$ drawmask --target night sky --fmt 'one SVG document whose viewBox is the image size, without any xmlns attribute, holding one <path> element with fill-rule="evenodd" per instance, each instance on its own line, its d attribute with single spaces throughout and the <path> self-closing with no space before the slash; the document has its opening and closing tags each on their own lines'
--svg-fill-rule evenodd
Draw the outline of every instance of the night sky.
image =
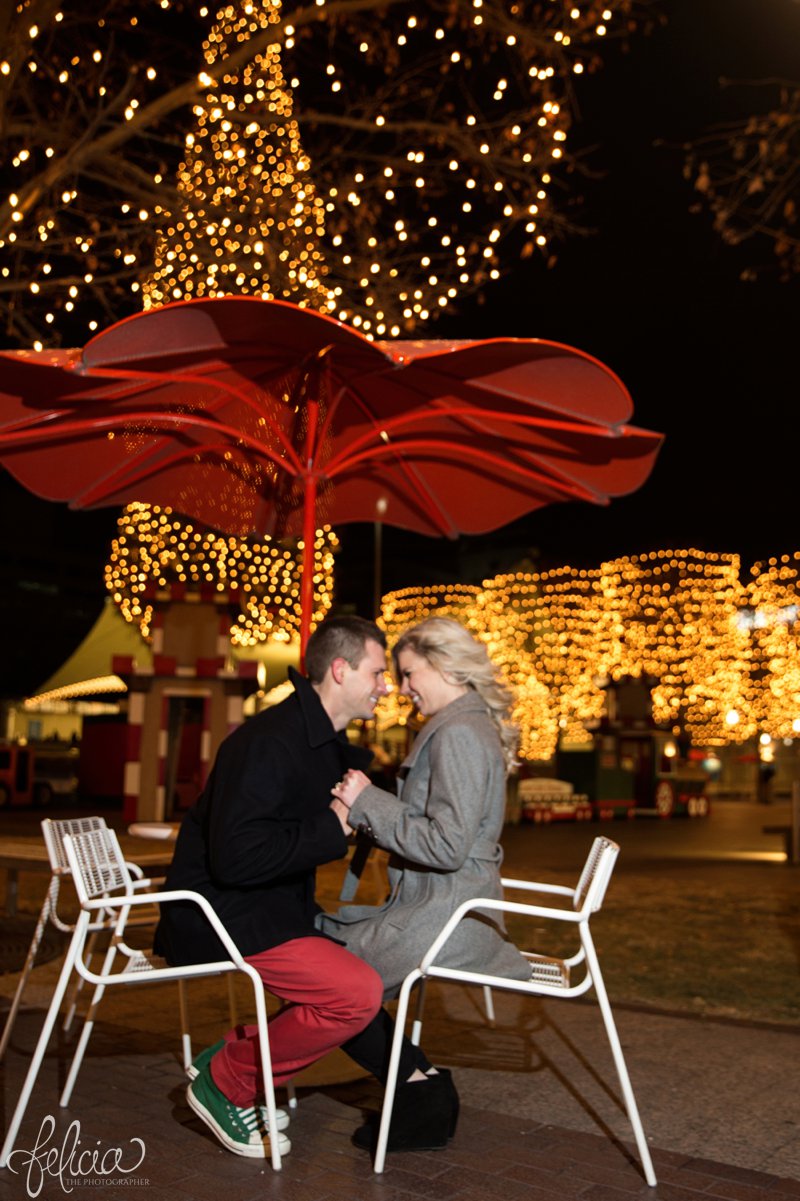
<svg viewBox="0 0 800 1201">
<path fill-rule="evenodd" d="M 708 212 L 696 211 L 698 196 L 682 175 L 681 145 L 712 124 L 741 115 L 752 92 L 738 88 L 720 91 L 718 79 L 800 78 L 800 2 L 784 0 L 674 0 L 664 6 L 670 23 L 649 37 L 635 39 L 627 55 L 613 49 L 602 73 L 581 85 L 582 123 L 570 135 L 570 147 L 595 148 L 589 160 L 604 176 L 584 186 L 583 220 L 598 232 L 562 246 L 555 269 L 524 263 L 485 296 L 485 305 L 470 304 L 437 328 L 454 336 L 537 336 L 569 343 L 601 359 L 622 378 L 634 398 L 634 423 L 667 435 L 650 481 L 635 494 L 602 507 L 571 503 L 543 509 L 491 536 L 461 539 L 453 549 L 385 529 L 383 583 L 385 590 L 448 575 L 473 582 L 531 558 L 539 567 L 596 566 L 605 558 L 660 549 L 692 548 L 741 554 L 744 564 L 800 548 L 796 496 L 798 448 L 795 408 L 799 283 L 781 284 L 774 273 L 756 284 L 740 282 L 740 270 L 751 262 L 770 265 L 769 249 L 726 247 L 712 230 Z M 351 541 L 356 562 L 356 534 L 341 530 L 349 563 Z"/>
<path fill-rule="evenodd" d="M 596 232 L 562 245 L 552 270 L 531 259 L 512 268 L 506 278 L 429 329 L 430 337 L 541 337 L 571 344 L 601 359 L 621 377 L 634 397 L 634 423 L 667 436 L 652 477 L 638 493 L 602 508 L 581 504 L 544 509 L 494 534 L 449 544 L 383 529 L 383 590 L 430 582 L 476 581 L 524 562 L 538 570 L 567 564 L 594 567 L 606 558 L 672 547 L 739 553 L 745 563 L 800 549 L 796 520 L 797 428 L 795 419 L 798 283 L 780 284 L 773 274 L 756 283 L 739 282 L 742 266 L 769 264 L 769 248 L 726 248 L 713 232 L 707 212 L 692 212 L 698 198 L 682 175 L 681 144 L 716 122 L 744 113 L 751 93 L 741 89 L 719 90 L 718 79 L 800 78 L 800 2 L 785 0 L 665 0 L 668 24 L 648 37 L 635 37 L 627 54 L 609 43 L 602 73 L 580 81 L 581 123 L 570 132 L 570 149 L 586 148 L 599 178 L 573 185 L 585 198 L 577 217 Z M 3 556 L 0 571 L 0 695 L 33 690 L 58 666 L 92 624 L 103 603 L 102 571 L 117 512 L 78 514 L 29 496 L 0 469 Z M 367 612 L 371 606 L 373 530 L 367 525 L 341 528 L 342 550 L 337 563 L 337 599 Z"/>
</svg>

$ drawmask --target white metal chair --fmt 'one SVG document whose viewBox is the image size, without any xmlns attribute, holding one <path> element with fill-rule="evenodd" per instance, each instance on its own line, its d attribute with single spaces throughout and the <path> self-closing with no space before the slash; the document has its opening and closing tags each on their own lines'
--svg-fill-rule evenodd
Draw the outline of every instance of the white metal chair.
<svg viewBox="0 0 800 1201">
<path fill-rule="evenodd" d="M 0 1040 L 0 1062 L 4 1057 L 28 981 L 48 923 L 63 934 L 73 934 L 75 921 L 69 921 L 59 914 L 58 907 L 62 881 L 71 874 L 63 841 L 66 835 L 108 830 L 105 819 L 99 816 L 54 820 L 43 819 L 41 826 L 51 868 L 51 879 L 35 928 L 25 961 Z M 77 994 L 83 981 L 77 976 L 74 991 L 68 1001 L 62 1029 L 69 1031 L 75 1011 Z M 108 927 L 113 915 L 98 913 L 88 929 L 93 936 Z M 137 881 L 142 879 L 144 873 L 136 865 L 128 864 L 130 871 Z M 148 924 L 154 918 L 141 915 L 140 924 Z M 91 938 L 86 946 L 91 950 L 94 942 Z"/>
<path fill-rule="evenodd" d="M 270 1129 L 278 1130 L 267 1027 L 267 1015 L 264 985 L 254 968 L 246 963 L 206 898 L 196 892 L 185 890 L 138 892 L 113 830 L 97 830 L 65 836 L 64 845 L 81 907 L 65 959 L 29 1069 L 0 1154 L 0 1167 L 5 1165 L 13 1149 L 69 980 L 74 971 L 96 988 L 60 1101 L 61 1106 L 68 1105 L 92 1029 L 98 1005 L 108 987 L 207 977 L 236 972 L 246 973 L 252 983 L 260 1042 L 267 1117 Z M 188 901 L 199 906 L 230 957 L 216 962 L 170 967 L 162 960 L 126 945 L 125 936 L 131 913 L 146 905 L 161 904 L 172 901 Z M 111 907 L 116 915 L 110 943 L 100 971 L 94 972 L 87 960 L 87 940 L 96 915 L 107 913 Z M 277 1137 L 270 1140 L 272 1167 L 280 1171 L 281 1159 Z M 120 955 L 124 961 L 121 970 L 118 966 Z"/>
<path fill-rule="evenodd" d="M 418 1045 L 421 1037 L 425 982 L 431 978 L 481 986 L 484 990 L 489 1021 L 493 1021 L 491 989 L 538 996 L 567 998 L 578 997 L 594 987 L 618 1075 L 623 1096 L 647 1183 L 655 1187 L 656 1178 L 590 930 L 590 919 L 601 907 L 619 850 L 618 845 L 605 837 L 597 837 L 594 841 L 576 887 L 502 878 L 504 889 L 555 895 L 571 903 L 563 908 L 517 901 L 475 898 L 459 906 L 431 945 L 417 968 L 407 975 L 401 988 L 395 1022 L 395 1029 L 374 1164 L 375 1173 L 383 1172 L 397 1080 L 402 1036 L 405 1029 L 410 996 L 413 986 L 419 985 L 417 1012 L 412 1029 L 412 1041 Z M 523 951 L 531 964 L 531 981 L 517 981 L 478 972 L 437 966 L 435 960 L 460 921 L 473 910 L 495 910 L 534 917 L 539 925 L 544 920 L 571 924 L 577 935 L 576 952 L 564 960 Z M 579 979 L 573 983 L 573 970 L 578 968 Z"/>
</svg>

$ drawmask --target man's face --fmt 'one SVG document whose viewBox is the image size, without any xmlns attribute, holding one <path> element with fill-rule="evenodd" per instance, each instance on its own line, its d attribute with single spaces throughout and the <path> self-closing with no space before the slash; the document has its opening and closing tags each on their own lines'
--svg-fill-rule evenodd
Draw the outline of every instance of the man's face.
<svg viewBox="0 0 800 1201">
<path fill-rule="evenodd" d="M 391 685 L 387 679 L 386 653 L 378 642 L 368 639 L 365 643 L 365 654 L 355 669 L 344 661 L 342 680 L 341 706 L 344 717 L 349 721 L 357 718 L 370 719 L 374 716 L 375 705 L 380 698 L 391 691 Z"/>
</svg>

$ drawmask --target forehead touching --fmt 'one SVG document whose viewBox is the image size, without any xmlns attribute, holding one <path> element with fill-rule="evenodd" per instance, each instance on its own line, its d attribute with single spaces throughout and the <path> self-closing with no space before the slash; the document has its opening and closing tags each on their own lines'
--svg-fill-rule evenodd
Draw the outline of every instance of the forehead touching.
<svg viewBox="0 0 800 1201">
<path fill-rule="evenodd" d="M 379 671 L 385 671 L 386 667 L 386 653 L 383 647 L 379 643 L 372 639 L 366 639 L 364 646 L 364 654 L 359 662 L 358 667 L 360 669 Z"/>
<path fill-rule="evenodd" d="M 428 660 L 410 647 L 405 647 L 399 653 L 397 660 L 398 667 L 401 672 L 407 672 L 424 666 L 428 664 Z"/>
</svg>

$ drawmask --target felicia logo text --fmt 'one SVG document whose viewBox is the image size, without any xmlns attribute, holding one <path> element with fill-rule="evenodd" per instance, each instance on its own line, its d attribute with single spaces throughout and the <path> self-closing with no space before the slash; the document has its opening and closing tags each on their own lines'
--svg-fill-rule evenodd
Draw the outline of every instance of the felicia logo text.
<svg viewBox="0 0 800 1201">
<path fill-rule="evenodd" d="M 101 1150 L 99 1142 L 94 1148 L 82 1148 L 80 1123 L 76 1118 L 68 1128 L 60 1147 L 52 1142 L 55 1120 L 50 1114 L 43 1119 L 33 1150 L 16 1149 L 8 1158 L 8 1167 L 13 1173 L 22 1174 L 27 1167 L 26 1191 L 31 1199 L 38 1197 L 47 1177 L 57 1178 L 64 1193 L 71 1193 L 75 1185 L 91 1176 L 106 1177 L 118 1174 L 128 1177 L 140 1167 L 145 1157 L 145 1144 L 140 1138 L 129 1139 L 129 1147 L 108 1146 Z M 12 1159 L 21 1162 L 22 1167 L 12 1164 Z"/>
</svg>

